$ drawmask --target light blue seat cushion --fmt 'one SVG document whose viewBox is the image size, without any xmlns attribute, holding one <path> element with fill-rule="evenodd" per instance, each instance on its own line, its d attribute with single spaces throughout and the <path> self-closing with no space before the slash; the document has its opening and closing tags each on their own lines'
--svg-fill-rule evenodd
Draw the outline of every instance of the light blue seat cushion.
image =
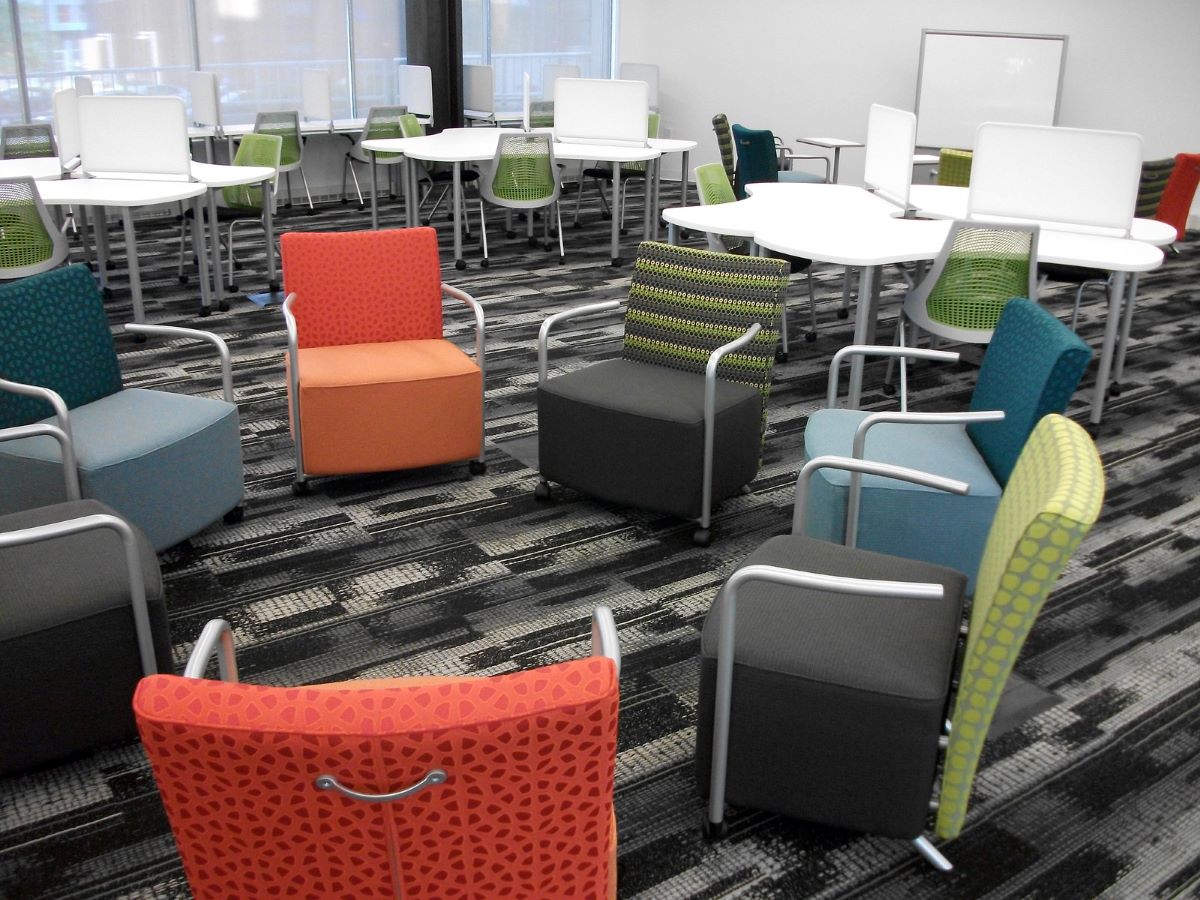
<svg viewBox="0 0 1200 900">
<path fill-rule="evenodd" d="M 797 170 L 781 170 L 778 175 L 779 182 L 784 183 L 825 183 L 825 178 L 818 174 Z"/>
<path fill-rule="evenodd" d="M 974 579 L 1002 490 L 962 425 L 881 424 L 870 429 L 864 456 L 870 460 L 908 467 L 964 481 L 971 486 L 968 496 L 958 496 L 902 481 L 863 475 L 863 493 L 857 547 L 950 567 L 969 576 L 968 592 L 973 591 Z M 838 542 L 843 539 L 850 472 L 824 468 L 815 473 L 810 484 L 806 529 L 807 536 Z M 824 455 L 851 456 L 855 428 L 869 413 L 857 410 L 825 409 L 811 414 L 805 430 L 805 460 Z"/>
<path fill-rule="evenodd" d="M 242 502 L 243 492 L 240 440 L 236 407 L 228 402 L 155 390 L 125 389 L 69 411 L 83 496 L 101 501 L 141 528 L 158 552 L 197 533 Z M 62 502 L 65 498 L 59 446 L 52 438 L 40 437 L 0 443 L 0 513 Z"/>
</svg>

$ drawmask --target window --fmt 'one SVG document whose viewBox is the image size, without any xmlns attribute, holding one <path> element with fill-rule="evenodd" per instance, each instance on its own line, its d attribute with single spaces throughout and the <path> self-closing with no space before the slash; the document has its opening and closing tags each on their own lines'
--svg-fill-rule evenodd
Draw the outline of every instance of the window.
<svg viewBox="0 0 1200 900">
<path fill-rule="evenodd" d="M 402 0 L 353 0 L 355 69 L 357 114 L 364 117 L 371 106 L 395 104 L 397 97 L 397 66 L 406 62 L 405 23 L 405 6 Z"/>
<path fill-rule="evenodd" d="M 15 56 L 11 17 L 8 8 L 0 9 L 0 74 L 0 102 L 0 124 L 17 123 L 22 122 L 24 117 L 20 95 L 20 85 Z"/>
</svg>

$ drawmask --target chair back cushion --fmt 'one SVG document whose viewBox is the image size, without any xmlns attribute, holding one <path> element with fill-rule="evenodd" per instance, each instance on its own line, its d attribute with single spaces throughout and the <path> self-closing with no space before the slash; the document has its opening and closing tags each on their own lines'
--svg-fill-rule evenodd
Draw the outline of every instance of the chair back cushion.
<svg viewBox="0 0 1200 900">
<path fill-rule="evenodd" d="M 286 233 L 280 238 L 285 292 L 297 294 L 293 309 L 298 325 L 298 348 L 442 338 L 441 274 L 436 232 L 432 227 L 373 231 Z"/>
<path fill-rule="evenodd" d="M 281 160 L 283 138 L 276 134 L 250 133 L 242 137 L 233 162 L 234 166 L 269 167 L 278 170 Z M 223 200 L 230 208 L 247 209 L 258 211 L 262 209 L 262 182 L 256 183 L 228 186 L 222 189 Z"/>
<path fill-rule="evenodd" d="M 973 152 L 969 150 L 942 148 L 939 154 L 937 177 L 937 184 L 943 185 L 969 187 L 971 169 L 973 158 Z"/>
<path fill-rule="evenodd" d="M 971 785 L 986 735 L 1007 680 L 1026 637 L 1057 578 L 1099 514 L 1104 492 L 1103 467 L 1093 441 L 1080 426 L 1055 413 L 1039 421 L 1016 465 L 992 524 L 978 576 L 959 688 L 954 704 L 950 740 L 944 767 L 936 829 L 938 836 L 949 840 L 959 834 L 968 804 Z"/>
<path fill-rule="evenodd" d="M 52 126 L 48 123 L 0 125 L 0 159 L 20 159 L 56 156 L 57 152 Z"/>
<path fill-rule="evenodd" d="M 498 143 L 490 178 L 480 180 L 481 192 L 488 201 L 501 205 L 547 205 L 557 199 L 559 191 L 550 134 L 545 133 L 503 134 Z"/>
<path fill-rule="evenodd" d="M 1134 216 L 1144 218 L 1154 218 L 1157 212 L 1169 179 L 1175 167 L 1175 160 L 1171 158 L 1143 161 Z"/>
<path fill-rule="evenodd" d="M 1032 296 L 1036 267 L 1033 251 L 1037 232 L 1025 229 L 975 225 L 956 221 L 948 237 L 950 247 L 944 251 L 926 277 L 935 279 L 923 305 L 931 322 L 962 329 L 981 330 L 994 329 L 1004 307 L 1011 298 Z"/>
<path fill-rule="evenodd" d="M 220 898 L 276 895 L 431 898 L 444 896 L 594 898 L 607 894 L 610 860 L 618 697 L 617 675 L 612 660 L 596 656 L 509 675 L 282 688 L 165 676 L 144 678 L 134 698 L 135 714 L 195 897 Z M 448 778 L 404 799 L 368 803 L 314 787 L 317 776 L 330 775 L 350 790 L 381 795 L 412 785 L 439 768 Z"/>
<path fill-rule="evenodd" d="M 282 140 L 281 165 L 292 165 L 301 162 L 303 147 L 299 124 L 299 112 L 292 111 L 260 112 L 256 114 L 254 132 L 278 135 Z"/>
<path fill-rule="evenodd" d="M 1193 199 L 1200 180 L 1200 154 L 1179 153 L 1175 158 L 1175 165 L 1163 193 L 1154 218 L 1175 226 L 1177 233 L 1177 240 L 1185 241 L 1187 221 Z"/>
<path fill-rule="evenodd" d="M 723 358 L 716 375 L 729 381 L 756 387 L 762 393 L 764 424 L 785 287 L 788 283 L 787 261 L 757 257 L 743 257 L 645 241 L 639 247 L 631 282 L 622 355 L 625 359 L 703 375 L 711 352 L 740 336 L 755 322 L 762 328 L 748 346 Z"/>
<path fill-rule="evenodd" d="M 713 129 L 716 137 L 721 158 L 721 163 L 731 186 L 736 183 L 736 160 L 732 135 L 729 122 L 725 114 L 719 113 L 712 117 Z"/>
<path fill-rule="evenodd" d="M 1004 421 L 969 425 L 968 433 L 999 483 L 1006 484 L 1030 433 L 1047 413 L 1061 413 L 1066 409 L 1091 359 L 1092 351 L 1078 336 L 1046 310 L 1028 299 L 1014 299 L 1005 306 L 985 355 L 969 409 L 975 411 L 1002 409 L 1006 413 Z"/>
<path fill-rule="evenodd" d="M 740 199 L 744 199 L 746 195 L 745 186 L 752 183 L 775 182 L 779 181 L 779 160 L 773 134 L 768 130 L 749 129 L 735 123 L 732 128 L 737 155 L 735 194 Z"/>
<path fill-rule="evenodd" d="M 82 264 L 53 270 L 0 286 L 0 378 L 50 388 L 60 395 L 70 410 L 121 390 L 121 383 L 114 343 L 103 306 L 101 293 L 91 273 Z M 0 428 L 26 424 L 54 415 L 49 403 L 0 390 Z"/>
</svg>

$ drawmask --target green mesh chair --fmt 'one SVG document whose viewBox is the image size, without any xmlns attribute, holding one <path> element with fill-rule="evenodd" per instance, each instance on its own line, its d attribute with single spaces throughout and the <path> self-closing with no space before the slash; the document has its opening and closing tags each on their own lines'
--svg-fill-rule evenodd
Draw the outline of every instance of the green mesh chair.
<svg viewBox="0 0 1200 900">
<path fill-rule="evenodd" d="M 939 154 L 939 160 L 937 172 L 937 185 L 969 187 L 973 152 L 969 150 L 942 148 Z"/>
<path fill-rule="evenodd" d="M 348 171 L 354 184 L 360 208 L 365 205 L 360 185 L 354 169 L 354 164 L 371 165 L 372 155 L 362 148 L 362 142 L 367 140 L 390 139 L 407 137 L 401 122 L 401 117 L 407 115 L 407 106 L 374 106 L 369 109 L 362 133 L 350 151 L 345 154 L 342 174 L 341 199 L 344 204 L 347 200 L 346 193 L 346 175 Z M 395 165 L 403 161 L 403 154 L 399 153 L 380 152 L 373 155 L 375 163 L 387 166 Z"/>
<path fill-rule="evenodd" d="M 292 207 L 292 196 L 290 176 L 292 171 L 298 171 L 302 180 L 310 213 L 314 210 L 311 195 L 302 166 L 304 145 L 300 130 L 298 111 L 261 112 L 257 113 L 253 133 L 278 135 L 282 140 L 280 163 L 278 169 L 284 176 L 288 195 L 287 208 Z"/>
<path fill-rule="evenodd" d="M 613 183 L 613 170 L 610 162 L 591 167 L 581 168 L 578 180 L 573 226 L 580 227 L 579 219 L 582 196 L 585 179 L 590 178 L 596 186 L 601 203 L 602 215 L 606 218 L 612 214 L 604 187 Z M 614 208 L 618 208 L 621 219 L 621 234 L 625 233 L 624 221 L 625 203 L 630 183 L 636 179 L 641 179 L 648 188 L 649 181 L 646 177 L 648 162 L 644 161 L 621 163 L 622 198 L 614 198 Z M 653 139 L 658 137 L 660 122 L 660 113 L 652 111 L 648 113 L 647 124 L 647 138 Z"/>
<path fill-rule="evenodd" d="M 797 483 L 794 533 L 772 538 L 750 554 L 722 587 L 703 625 L 697 735 L 697 787 L 709 804 L 705 824 L 710 836 L 725 833 L 725 802 L 842 828 L 912 841 L 925 858 L 944 871 L 952 866 L 924 835 L 939 763 L 942 783 L 936 799 L 935 837 L 948 841 L 961 833 L 982 748 L 1014 662 L 1060 573 L 1100 512 L 1104 482 L 1102 464 L 1091 440 L 1081 427 L 1060 415 L 1042 418 L 1021 454 L 994 519 L 972 604 L 964 652 L 960 650 L 965 578 L 954 570 L 813 539 L 803 535 L 805 483 L 816 468 L 853 467 L 857 461 L 827 457 L 806 463 Z M 887 466 L 860 470 L 958 492 L 963 484 L 925 482 L 926 473 Z"/>
<path fill-rule="evenodd" d="M 731 255 L 644 241 L 639 248 L 631 281 L 621 356 L 550 378 L 546 377 L 549 333 L 557 323 L 574 316 L 618 308 L 620 300 L 587 305 L 547 318 L 539 334 L 538 447 L 541 478 L 534 495 L 549 500 L 552 481 L 600 499 L 700 521 L 692 539 L 701 546 L 709 544 L 712 504 L 736 493 L 758 473 L 787 268 L 783 261 Z"/>
<path fill-rule="evenodd" d="M 490 175 L 480 181 L 480 193 L 487 202 L 510 210 L 519 209 L 528 211 L 526 219 L 529 245 L 535 246 L 532 209 L 553 207 L 556 221 L 560 263 L 565 260 L 560 214 L 558 204 L 561 190 L 552 145 L 552 136 L 547 133 L 503 134 L 498 142 Z M 481 200 L 480 209 L 482 226 L 483 266 L 488 266 L 487 227 Z M 549 216 L 543 218 L 544 230 L 544 249 L 549 251 L 552 245 L 549 238 Z M 507 236 L 514 236 L 510 228 Z"/>
<path fill-rule="evenodd" d="M 51 124 L 46 123 L 34 123 L 0 126 L 0 159 L 20 159 L 58 156 Z"/>
<path fill-rule="evenodd" d="M 0 179 L 0 279 L 21 278 L 55 268 L 67 258 L 68 248 L 66 239 L 41 201 L 33 179 L 29 178 Z"/>
<path fill-rule="evenodd" d="M 530 102 L 529 122 L 530 128 L 552 128 L 554 124 L 554 100 L 536 100 Z"/>
</svg>

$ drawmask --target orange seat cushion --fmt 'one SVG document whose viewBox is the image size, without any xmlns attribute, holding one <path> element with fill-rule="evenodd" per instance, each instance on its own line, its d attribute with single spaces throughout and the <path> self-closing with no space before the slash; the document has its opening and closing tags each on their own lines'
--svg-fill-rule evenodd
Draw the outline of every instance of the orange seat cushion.
<svg viewBox="0 0 1200 900">
<path fill-rule="evenodd" d="M 316 347 L 298 350 L 301 429 L 305 473 L 319 475 L 388 471 L 465 460 L 479 455 L 483 425 L 482 375 L 477 364 L 454 344 L 442 339 Z"/>
</svg>

